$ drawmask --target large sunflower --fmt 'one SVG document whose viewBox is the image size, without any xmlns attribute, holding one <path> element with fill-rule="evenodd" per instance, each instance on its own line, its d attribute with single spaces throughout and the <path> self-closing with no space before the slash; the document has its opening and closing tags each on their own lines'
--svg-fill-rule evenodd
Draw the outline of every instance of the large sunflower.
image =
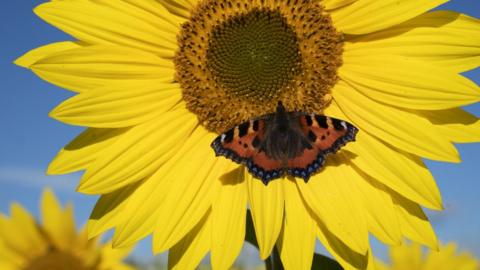
<svg viewBox="0 0 480 270">
<path fill-rule="evenodd" d="M 45 189 L 41 202 L 42 223 L 37 222 L 33 216 L 17 203 L 11 203 L 11 218 L 9 218 L 0 213 L 0 269 L 5 270 L 124 270 L 132 270 L 134 269 L 121 261 L 130 253 L 131 248 L 112 249 L 111 243 L 100 244 L 97 237 L 88 241 L 87 230 L 83 228 L 80 232 L 76 231 L 72 205 L 68 204 L 64 210 L 51 190 Z"/>
<path fill-rule="evenodd" d="M 47 2 L 34 10 L 41 18 L 73 36 L 77 40 L 55 43 L 33 50 L 17 60 L 17 64 L 28 68 L 47 81 L 78 93 L 51 112 L 52 117 L 69 124 L 89 127 L 61 151 L 48 168 L 50 175 L 86 170 L 77 190 L 87 194 L 102 194 L 88 223 L 90 237 L 115 227 L 113 243 L 118 247 L 130 245 L 152 233 L 154 253 L 169 250 L 169 266 L 180 269 L 194 267 L 210 251 L 213 269 L 225 269 L 232 265 L 244 242 L 247 205 L 250 209 L 262 258 L 267 258 L 276 245 L 286 269 L 310 269 L 316 237 L 346 269 L 364 269 L 371 265 L 368 232 L 387 244 L 399 244 L 403 236 L 433 248 L 437 247 L 436 237 L 421 207 L 442 209 L 440 192 L 421 158 L 449 162 L 460 162 L 459 156 L 452 142 L 474 142 L 480 140 L 480 125 L 476 118 L 458 107 L 480 100 L 479 86 L 458 73 L 475 68 L 480 64 L 480 21 L 465 15 L 446 11 L 427 12 L 447 0 L 200 0 L 116 0 L 72 0 Z M 234 162 L 215 156 L 210 144 L 218 134 L 249 119 L 273 112 L 278 101 L 282 101 L 287 110 L 323 114 L 348 121 L 360 129 L 356 141 L 328 159 L 324 169 L 305 182 L 301 179 L 278 179 L 265 185 Z"/>
<path fill-rule="evenodd" d="M 471 253 L 464 251 L 458 253 L 457 243 L 451 243 L 444 245 L 440 245 L 439 251 L 431 250 L 428 252 L 423 252 L 422 248 L 419 244 L 411 243 L 395 247 L 390 248 L 390 263 L 387 264 L 379 260 L 376 261 L 376 266 L 377 270 L 405 270 L 409 269 L 422 270 L 478 270 L 480 266 L 479 262 Z"/>
</svg>

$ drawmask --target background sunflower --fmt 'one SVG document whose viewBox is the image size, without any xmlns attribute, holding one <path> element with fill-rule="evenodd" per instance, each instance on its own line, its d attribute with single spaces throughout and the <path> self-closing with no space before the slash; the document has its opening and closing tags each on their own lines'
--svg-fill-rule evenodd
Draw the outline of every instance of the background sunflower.
<svg viewBox="0 0 480 270">
<path fill-rule="evenodd" d="M 41 217 L 41 222 L 36 221 L 34 217 L 18 203 L 12 203 L 9 216 L 0 213 L 0 270 L 18 270 L 22 269 L 35 270 L 53 269 L 58 270 L 133 270 L 134 268 L 121 262 L 130 253 L 131 248 L 111 249 L 111 242 L 101 244 L 98 238 L 88 240 L 85 228 L 77 231 L 73 213 L 73 207 L 69 203 L 64 209 L 50 189 L 45 189 L 40 203 Z"/>
<path fill-rule="evenodd" d="M 472 15 L 476 15 L 471 13 L 473 12 L 471 11 L 473 10 L 469 10 L 466 12 L 471 14 Z M 60 37 L 55 40 L 60 40 L 65 39 L 64 37 Z M 46 99 L 45 93 L 43 93 L 41 97 Z M 40 37 L 38 40 L 42 40 L 44 43 L 45 41 L 45 39 L 43 39 L 43 41 Z M 9 105 L 8 104 L 4 107 L 8 108 Z M 64 142 L 68 141 L 64 139 L 63 142 Z M 469 161 L 467 156 L 466 160 Z M 5 146 L 5 149 L 7 149 L 7 146 Z M 466 149 L 468 149 L 464 151 L 466 151 L 469 149 L 465 148 Z M 29 47 L 31 47 L 30 45 Z M 53 138 L 52 136 L 51 138 Z M 18 89 L 18 86 L 17 87 Z M 33 97 L 33 94 L 32 95 Z"/>
</svg>

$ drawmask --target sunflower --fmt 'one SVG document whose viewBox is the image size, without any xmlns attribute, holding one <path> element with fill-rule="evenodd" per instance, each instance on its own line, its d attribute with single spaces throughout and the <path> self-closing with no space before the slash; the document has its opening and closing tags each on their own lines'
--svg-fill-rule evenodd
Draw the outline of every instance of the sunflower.
<svg viewBox="0 0 480 270">
<path fill-rule="evenodd" d="M 386 264 L 377 259 L 376 266 L 378 270 L 403 270 L 407 269 L 424 270 L 449 270 L 453 269 L 464 270 L 475 270 L 479 269 L 479 262 L 473 255 L 468 252 L 464 252 L 458 253 L 457 248 L 457 244 L 453 242 L 445 245 L 440 245 L 439 250 L 430 250 L 427 252 L 423 252 L 421 245 L 415 243 L 405 244 L 404 245 L 390 248 L 390 264 Z"/>
<path fill-rule="evenodd" d="M 62 174 L 85 170 L 77 191 L 101 195 L 87 224 L 90 237 L 115 227 L 113 243 L 116 247 L 128 246 L 153 233 L 153 253 L 169 251 L 169 266 L 174 269 L 194 268 L 209 251 L 213 269 L 226 269 L 233 264 L 244 243 L 247 212 L 250 208 L 261 259 L 266 259 L 276 247 L 286 269 L 310 269 L 317 238 L 345 269 L 365 269 L 372 266 L 369 232 L 388 245 L 400 244 L 402 236 L 433 248 L 437 247 L 436 236 L 421 206 L 440 211 L 442 203 L 437 185 L 422 159 L 457 163 L 461 160 L 453 142 L 464 143 L 480 141 L 480 124 L 477 118 L 458 107 L 477 102 L 480 98 L 479 87 L 459 73 L 478 67 L 480 60 L 480 24 L 477 19 L 451 11 L 428 11 L 448 1 L 444 0 L 171 0 L 97 0 L 48 1 L 33 11 L 44 20 L 74 37 L 75 41 L 58 42 L 32 50 L 17 60 L 16 64 L 30 69 L 45 81 L 78 93 L 53 110 L 50 116 L 64 123 L 89 127 L 60 151 L 48 168 L 48 174 Z M 265 185 L 239 165 L 222 157 L 216 157 L 210 146 L 215 137 L 233 126 L 274 111 L 279 100 L 288 110 L 326 115 L 347 121 L 360 129 L 355 141 L 329 157 L 323 169 L 308 180 L 291 178 L 276 179 Z"/>
<path fill-rule="evenodd" d="M 72 205 L 68 204 L 63 210 L 54 194 L 50 189 L 44 189 L 40 207 L 43 224 L 38 223 L 32 215 L 20 205 L 16 203 L 11 203 L 10 218 L 0 213 L 0 270 L 42 270 L 46 269 L 65 270 L 132 270 L 135 269 L 121 262 L 130 252 L 131 248 L 111 249 L 111 243 L 100 244 L 97 237 L 88 241 L 87 230 L 83 228 L 80 232 L 76 231 Z"/>
</svg>

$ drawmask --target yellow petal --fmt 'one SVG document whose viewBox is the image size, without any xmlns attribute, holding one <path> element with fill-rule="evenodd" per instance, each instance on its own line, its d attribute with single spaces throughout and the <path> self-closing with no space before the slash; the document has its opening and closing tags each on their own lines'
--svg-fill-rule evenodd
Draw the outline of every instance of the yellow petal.
<svg viewBox="0 0 480 270">
<path fill-rule="evenodd" d="M 353 169 L 340 158 L 332 156 L 328 159 L 324 170 L 313 176 L 307 184 L 300 180 L 297 181 L 297 185 L 306 203 L 325 226 L 327 229 L 353 250 L 360 254 L 366 254 L 368 247 L 368 233 L 364 210 L 358 204 L 358 192 L 352 191 L 351 184 L 351 177 L 358 177 L 360 176 L 348 173 Z"/>
<path fill-rule="evenodd" d="M 66 250 L 70 247 L 75 238 L 76 232 L 72 206 L 70 204 L 63 210 L 56 197 L 50 189 L 45 189 L 41 201 L 41 211 L 43 223 L 43 228 L 55 246 L 61 250 Z"/>
<path fill-rule="evenodd" d="M 344 83 L 338 82 L 333 91 L 333 95 L 336 103 L 349 119 L 351 119 L 352 123 L 364 131 L 378 138 L 395 147 L 414 154 L 434 160 L 454 162 L 459 162 L 459 156 L 457 151 L 453 145 L 443 135 L 438 133 L 436 129 L 430 122 L 418 115 L 373 101 Z"/>
<path fill-rule="evenodd" d="M 154 82 L 162 81 L 169 82 L 173 81 L 174 70 L 172 61 L 161 58 L 154 54 L 130 48 L 108 45 L 97 45 L 62 51 L 58 52 L 42 59 L 33 64 L 30 68 L 39 76 L 49 82 L 70 90 L 81 92 L 101 87 L 124 85 L 130 83 L 137 83 L 141 84 L 147 81 Z"/>
<path fill-rule="evenodd" d="M 190 12 L 198 0 L 160 0 L 161 3 L 167 8 L 169 12 L 186 20 L 190 17 Z"/>
<path fill-rule="evenodd" d="M 442 4 L 449 0 L 384 0 L 380 1 L 366 0 L 358 0 L 352 4 L 331 12 L 331 15 L 335 26 L 342 32 L 349 34 L 365 34 L 374 32 L 380 30 L 402 23 Z"/>
<path fill-rule="evenodd" d="M 92 44 L 116 44 L 152 52 L 158 55 L 172 57 L 176 49 L 176 36 L 177 28 L 168 21 L 136 6 L 125 2 L 117 1 L 112 5 L 105 4 L 88 1 L 56 1 L 42 4 L 35 8 L 34 12 L 44 20 L 80 40 Z"/>
<path fill-rule="evenodd" d="M 108 230 L 124 222 L 128 217 L 122 213 L 124 211 L 132 193 L 143 183 L 140 180 L 139 182 L 125 186 L 107 194 L 101 195 L 96 203 L 87 223 L 88 233 L 88 237 L 91 238 L 95 237 Z"/>
<path fill-rule="evenodd" d="M 473 103 L 480 100 L 480 88 L 472 81 L 448 69 L 436 67 L 412 58 L 402 56 L 369 54 L 359 50 L 352 53 L 344 53 L 344 64 L 339 71 L 340 77 L 354 88 L 366 96 L 379 102 L 394 106 L 411 109 L 430 110 L 448 109 Z"/>
<path fill-rule="evenodd" d="M 227 166 L 226 174 L 220 178 L 221 186 L 217 197 L 214 201 L 212 207 L 211 220 L 213 228 L 211 238 L 211 263 L 213 269 L 230 269 L 241 250 L 245 238 L 246 222 L 247 192 L 244 173 L 244 169 L 233 162 Z"/>
<path fill-rule="evenodd" d="M 20 230 L 19 231 L 21 235 L 16 235 L 15 240 L 18 244 L 25 244 L 26 248 L 29 252 L 32 258 L 39 255 L 43 254 L 49 248 L 45 239 L 45 238 L 39 230 L 38 225 L 35 219 L 20 205 L 16 203 L 11 203 L 11 219 L 12 225 L 14 225 L 16 230 Z M 12 233 L 11 228 L 8 231 L 8 233 Z"/>
<path fill-rule="evenodd" d="M 108 148 L 104 150 L 94 163 L 89 167 L 83 176 L 78 189 L 80 192 L 92 194 L 102 194 L 111 192 L 118 188 L 142 179 L 152 174 L 163 164 L 173 156 L 176 151 L 181 147 L 181 143 L 186 139 L 198 123 L 196 118 L 186 109 L 181 108 L 164 113 L 159 117 L 142 125 L 137 126 L 128 131 L 120 138 Z"/>
<path fill-rule="evenodd" d="M 459 108 L 454 109 L 434 111 L 418 111 L 419 114 L 427 118 L 430 122 L 434 124 L 438 131 L 453 142 L 464 143 L 480 142 L 480 120 L 475 116 Z"/>
<path fill-rule="evenodd" d="M 422 248 L 419 244 L 413 243 L 411 244 L 405 243 L 401 246 L 390 249 L 389 254 L 393 264 L 394 264 L 396 269 L 423 269 L 423 260 L 424 260 L 422 252 Z"/>
<path fill-rule="evenodd" d="M 361 210 L 364 214 L 367 224 L 368 230 L 372 232 L 378 239 L 388 244 L 400 244 L 402 236 L 393 203 L 390 194 L 379 188 L 379 184 L 375 182 L 372 178 L 365 174 L 352 168 L 345 169 L 346 177 L 350 178 L 352 199 L 357 199 L 356 205 L 359 205 Z M 339 158 L 346 160 L 348 159 L 343 153 L 338 153 Z"/>
<path fill-rule="evenodd" d="M 23 67 L 28 68 L 35 63 L 40 60 L 49 56 L 49 55 L 64 51 L 81 47 L 81 46 L 78 42 L 67 41 L 63 42 L 59 42 L 46 45 L 32 50 L 15 60 L 15 64 Z"/>
<path fill-rule="evenodd" d="M 116 227 L 113 241 L 114 247 L 128 246 L 133 244 L 150 234 L 154 231 L 156 225 L 157 219 L 165 217 L 160 216 L 160 208 L 173 185 L 174 181 L 186 179 L 192 180 L 193 179 L 197 180 L 194 175 L 202 166 L 199 161 L 204 161 L 205 157 L 200 158 L 192 162 L 192 155 L 199 155 L 199 153 L 205 153 L 206 146 L 200 143 L 203 140 L 208 136 L 208 132 L 204 129 L 198 126 L 192 133 L 175 155 L 163 165 L 151 176 L 146 179 L 131 195 L 126 208 L 122 211 L 124 215 L 129 217 L 125 222 Z M 166 174 L 174 174 L 174 178 L 167 178 Z M 183 190 L 177 190 L 174 192 L 183 192 Z M 195 181 L 196 184 L 203 181 Z"/>
<path fill-rule="evenodd" d="M 128 130 L 127 128 L 119 129 L 103 129 L 91 128 L 86 130 L 63 148 L 51 162 L 47 170 L 47 174 L 53 175 L 69 173 L 86 169 L 102 152 L 105 149 L 119 138 L 123 134 Z"/>
<path fill-rule="evenodd" d="M 317 236 L 320 241 L 327 250 L 345 270 L 352 270 L 367 269 L 369 259 L 369 255 L 367 253 L 372 251 L 367 250 L 364 254 L 359 253 L 351 249 L 350 246 L 344 243 L 327 229 L 322 223 L 317 223 L 318 227 L 317 232 Z"/>
<path fill-rule="evenodd" d="M 50 113 L 50 117 L 68 124 L 84 126 L 104 128 L 117 128 L 137 125 L 148 121 L 159 116 L 169 110 L 181 100 L 181 91 L 179 85 L 167 83 L 156 83 L 152 82 L 145 85 L 133 84 L 135 85 L 117 86 L 104 88 L 79 94 L 74 97 L 69 99 L 58 106 Z"/>
<path fill-rule="evenodd" d="M 153 237 L 153 249 L 156 254 L 165 251 L 184 237 L 201 218 L 204 213 L 211 207 L 213 200 L 217 195 L 220 188 L 220 182 L 219 178 L 225 173 L 225 168 L 231 161 L 224 159 L 219 159 L 212 154 L 209 145 L 212 140 L 213 136 L 207 136 L 205 140 L 200 141 L 200 144 L 204 146 L 204 151 L 199 151 L 195 153 L 191 153 L 187 159 L 190 166 L 184 163 L 184 168 L 188 167 L 190 172 L 183 177 L 179 177 L 179 173 L 175 172 L 169 174 L 165 177 L 170 181 L 174 181 L 170 190 L 166 196 L 163 204 L 159 206 L 158 218 Z M 198 170 L 194 170 L 194 162 L 202 165 Z"/>
<path fill-rule="evenodd" d="M 22 231 L 22 224 L 17 224 L 13 219 L 9 219 L 1 214 L 0 217 L 0 245 L 5 253 L 5 255 L 0 255 L 0 259 L 4 256 L 7 260 L 11 260 L 13 262 L 20 262 L 24 260 L 24 259 L 33 258 L 41 252 L 42 245 L 39 251 L 32 250 L 28 235 L 24 234 L 24 231 Z M 44 250 L 47 247 L 43 246 Z"/>
<path fill-rule="evenodd" d="M 401 229 L 404 236 L 414 241 L 425 245 L 433 249 L 438 250 L 438 242 L 436 236 L 430 223 L 428 219 L 419 205 L 397 194 L 392 193 L 392 197 L 396 208 L 397 216 L 399 220 Z"/>
<path fill-rule="evenodd" d="M 424 14 L 404 23 L 385 30 L 367 35 L 355 37 L 345 44 L 345 51 L 352 53 L 360 53 L 368 55 L 399 55 L 413 58 L 434 64 L 439 67 L 447 68 L 458 73 L 478 67 L 480 64 L 480 23 L 478 19 L 454 12 L 448 11 L 436 11 Z"/>
<path fill-rule="evenodd" d="M 316 224 L 303 202 L 294 180 L 283 180 L 285 199 L 285 215 L 283 227 L 277 245 L 283 265 L 286 269 L 310 270 L 312 266 L 312 262 L 315 246 Z"/>
<path fill-rule="evenodd" d="M 345 6 L 354 2 L 358 0 L 323 0 L 321 2 L 327 11 L 328 10 L 339 8 Z"/>
<path fill-rule="evenodd" d="M 101 253 L 102 259 L 98 268 L 101 269 L 130 270 L 134 270 L 135 268 L 127 266 L 127 265 L 120 262 L 129 255 L 133 251 L 134 246 L 123 248 L 118 248 L 114 249 L 111 242 L 106 242 L 101 248 Z"/>
<path fill-rule="evenodd" d="M 270 255 L 279 235 L 282 225 L 284 217 L 284 194 L 282 180 L 278 180 L 269 182 L 268 185 L 264 185 L 261 180 L 254 178 L 249 174 L 246 177 L 247 182 L 250 208 L 257 241 L 259 245 L 261 259 L 265 259 Z"/>
<path fill-rule="evenodd" d="M 418 157 L 390 147 L 369 134 L 365 132 L 359 132 L 356 137 L 356 141 L 348 144 L 345 149 L 357 155 L 350 160 L 354 165 L 377 181 L 387 186 L 411 200 L 433 209 L 442 209 L 442 202 L 440 193 L 435 181 L 429 170 L 424 164 L 422 160 Z M 325 114 L 341 119 L 347 119 L 345 115 L 333 104 L 325 110 Z"/>
<path fill-rule="evenodd" d="M 211 240 L 211 236 L 214 229 L 212 229 L 211 215 L 208 211 L 199 223 L 186 234 L 184 238 L 181 240 L 169 250 L 168 264 L 168 268 L 173 270 L 180 269 L 178 270 L 189 269 L 196 269 L 202 259 L 207 253 L 209 251 Z"/>
</svg>

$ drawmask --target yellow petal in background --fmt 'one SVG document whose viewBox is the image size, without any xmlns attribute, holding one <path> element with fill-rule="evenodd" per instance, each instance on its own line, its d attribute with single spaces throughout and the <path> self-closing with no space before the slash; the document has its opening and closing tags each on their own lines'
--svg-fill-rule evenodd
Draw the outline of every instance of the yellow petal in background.
<svg viewBox="0 0 480 270">
<path fill-rule="evenodd" d="M 431 110 L 447 109 L 471 104 L 480 101 L 480 88 L 472 81 L 448 69 L 436 67 L 413 58 L 391 55 L 378 55 L 358 50 L 353 53 L 348 52 L 344 54 L 344 63 L 338 72 L 341 78 L 363 94 L 379 102 L 410 109 Z"/>
<path fill-rule="evenodd" d="M 209 251 L 211 241 L 211 237 L 213 230 L 211 222 L 211 214 L 209 210 L 198 224 L 188 232 L 182 240 L 181 240 L 169 250 L 168 264 L 168 268 L 173 270 L 194 269 L 196 268 L 202 259 Z"/>
<path fill-rule="evenodd" d="M 246 177 L 247 181 L 249 200 L 252 218 L 255 230 L 256 237 L 259 247 L 260 255 L 261 259 L 266 259 L 272 251 L 279 235 L 282 226 L 284 215 L 284 193 L 282 181 L 272 181 L 265 185 L 259 179 L 253 178 L 249 173 Z"/>
<path fill-rule="evenodd" d="M 406 21 L 440 5 L 449 0 L 384 0 L 380 1 L 370 0 L 358 0 L 352 4 L 331 12 L 331 14 L 334 24 L 338 30 L 347 34 L 365 34 L 370 33 L 387 28 Z"/>
<path fill-rule="evenodd" d="M 182 179 L 187 179 L 191 180 L 202 165 L 207 165 L 200 162 L 192 162 L 191 156 L 197 156 L 203 153 L 208 146 L 203 145 L 199 142 L 204 142 L 208 132 L 204 129 L 199 127 L 194 130 L 190 136 L 172 158 L 163 165 L 151 176 L 146 179 L 131 195 L 126 208 L 122 210 L 122 214 L 128 217 L 125 222 L 117 226 L 113 239 L 113 243 L 115 247 L 128 246 L 145 237 L 153 232 L 159 215 L 159 210 L 171 188 L 175 180 Z M 170 178 L 165 177 L 167 174 L 175 174 Z M 204 157 L 197 160 L 204 161 Z M 189 171 L 184 169 L 189 167 Z M 178 190 L 175 192 L 182 192 Z"/>
<path fill-rule="evenodd" d="M 246 223 L 247 189 L 245 181 L 244 168 L 232 162 L 227 167 L 225 174 L 220 178 L 221 186 L 217 197 L 212 204 L 211 219 L 213 229 L 211 233 L 211 263 L 213 269 L 230 269 L 241 250 L 245 237 Z"/>
<path fill-rule="evenodd" d="M 25 244 L 31 258 L 42 254 L 47 251 L 49 247 L 45 241 L 44 236 L 38 227 L 36 220 L 20 205 L 16 203 L 11 203 L 11 222 L 15 225 L 15 229 L 21 233 L 15 236 L 15 242 Z M 12 233 L 11 228 L 7 229 L 9 230 L 5 230 L 8 234 Z M 20 238 L 24 238 L 23 240 Z"/>
<path fill-rule="evenodd" d="M 316 229 L 317 231 L 316 224 L 306 207 L 298 190 L 294 181 L 295 180 L 283 180 L 285 199 L 285 215 L 283 227 L 277 245 L 283 266 L 287 269 L 291 269 L 306 270 L 311 269 L 313 256 L 315 247 Z"/>
<path fill-rule="evenodd" d="M 80 40 L 90 44 L 116 44 L 152 52 L 159 55 L 169 57 L 173 56 L 177 46 L 176 41 L 176 35 L 177 29 L 171 23 L 141 9 L 121 1 L 116 1 L 115 6 L 119 6 L 117 8 L 103 4 L 90 1 L 61 1 L 41 4 L 34 9 L 35 13 L 44 20 Z M 128 6 L 125 10 L 124 6 Z"/>
<path fill-rule="evenodd" d="M 173 79 L 174 70 L 172 61 L 161 58 L 154 54 L 134 49 L 124 47 L 109 45 L 97 45 L 62 51 L 58 52 L 42 59 L 33 64 L 31 68 L 38 76 L 51 83 L 70 90 L 81 92 L 107 86 L 123 85 L 134 82 L 141 84 L 146 81 L 157 82 L 160 80 L 164 82 L 171 82 Z"/>
<path fill-rule="evenodd" d="M 411 153 L 417 155 L 434 160 L 453 162 L 459 162 L 459 156 L 457 151 L 447 138 L 437 132 L 436 128 L 427 120 L 413 113 L 402 110 L 376 102 L 370 99 L 344 83 L 338 82 L 332 93 L 337 104 L 349 119 L 351 119 L 354 125 L 374 136 L 395 147 Z"/>
<path fill-rule="evenodd" d="M 88 128 L 63 148 L 51 162 L 47 170 L 47 174 L 53 175 L 69 173 L 86 169 L 102 152 L 105 149 L 119 138 L 123 134 L 128 130 L 128 128 L 118 129 L 106 129 Z"/>
<path fill-rule="evenodd" d="M 15 60 L 15 64 L 23 67 L 28 68 L 32 65 L 38 61 L 51 55 L 56 53 L 72 49 L 80 48 L 82 46 L 77 42 L 66 41 L 62 42 L 59 42 L 46 45 L 32 50 Z"/>
<path fill-rule="evenodd" d="M 306 203 L 319 220 L 324 224 L 327 229 L 353 250 L 360 254 L 366 254 L 368 247 L 368 234 L 364 211 L 358 204 L 358 192 L 351 192 L 351 177 L 356 177 L 347 173 L 350 168 L 345 162 L 331 156 L 324 170 L 310 179 L 308 184 L 301 181 L 297 181 L 297 185 Z"/>
<path fill-rule="evenodd" d="M 345 45 L 345 51 L 352 53 L 356 53 L 368 55 L 396 55 L 405 56 L 433 64 L 438 67 L 448 69 L 458 73 L 476 68 L 480 65 L 480 21 L 476 18 L 450 11 L 436 11 L 424 14 L 399 25 L 378 32 L 351 38 Z"/>
<path fill-rule="evenodd" d="M 460 143 L 471 143 L 480 141 L 480 120 L 475 116 L 459 108 L 454 108 L 454 109 L 434 111 L 417 111 L 418 114 L 423 116 L 433 123 L 439 132 L 449 139 L 450 141 Z"/>
<path fill-rule="evenodd" d="M 137 84 L 115 87 L 102 88 L 97 91 L 91 91 L 79 94 L 74 97 L 67 100 L 54 109 L 50 114 L 51 117 L 59 121 L 73 125 L 85 126 L 103 128 L 117 128 L 137 125 L 159 116 L 169 110 L 181 100 L 181 91 L 179 85 L 168 83 L 152 82 L 145 85 Z"/>
<path fill-rule="evenodd" d="M 434 231 L 428 219 L 419 205 L 391 191 L 394 204 L 396 209 L 397 215 L 403 235 L 409 239 L 414 241 L 425 245 L 433 249 L 438 250 L 438 242 Z"/>
<path fill-rule="evenodd" d="M 41 202 L 41 213 L 45 231 L 51 237 L 51 241 L 55 244 L 58 249 L 63 250 L 68 249 L 74 240 L 76 232 L 72 206 L 68 204 L 64 211 L 53 193 L 50 189 L 45 189 Z"/>
<path fill-rule="evenodd" d="M 395 269 L 423 269 L 423 260 L 422 247 L 417 244 L 405 244 L 400 247 L 396 247 L 390 250 L 389 254 L 391 258 L 395 263 Z M 450 268 L 453 269 L 455 268 Z"/>
<path fill-rule="evenodd" d="M 94 163 L 89 167 L 83 176 L 78 189 L 82 192 L 94 194 L 111 192 L 118 188 L 142 179 L 154 173 L 158 168 L 172 157 L 178 149 L 182 146 L 179 142 L 185 141 L 197 124 L 197 119 L 188 110 L 181 108 L 175 110 L 165 113 L 159 118 L 139 126 L 134 127 L 126 133 L 108 148 L 104 150 Z"/>
</svg>

